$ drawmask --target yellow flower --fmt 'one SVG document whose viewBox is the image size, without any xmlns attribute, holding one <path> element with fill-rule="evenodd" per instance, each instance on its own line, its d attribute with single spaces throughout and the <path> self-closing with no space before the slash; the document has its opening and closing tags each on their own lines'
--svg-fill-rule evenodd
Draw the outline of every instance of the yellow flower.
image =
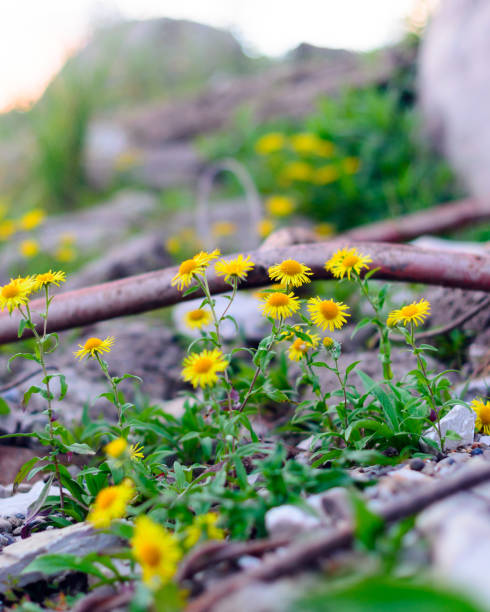
<svg viewBox="0 0 490 612">
<path fill-rule="evenodd" d="M 64 232 L 60 237 L 60 243 L 64 245 L 70 245 L 75 243 L 76 241 L 76 235 L 72 232 Z"/>
<path fill-rule="evenodd" d="M 324 140 L 313 133 L 298 133 L 290 137 L 291 145 L 295 151 L 300 154 L 314 154 L 327 157 L 332 155 L 334 148 L 333 143 Z"/>
<path fill-rule="evenodd" d="M 0 240 L 6 240 L 14 234 L 16 230 L 15 222 L 9 219 L 6 219 L 0 222 Z"/>
<path fill-rule="evenodd" d="M 328 336 L 323 338 L 322 342 L 325 348 L 327 349 L 331 348 L 334 344 L 334 340 Z"/>
<path fill-rule="evenodd" d="M 272 132 L 264 135 L 256 141 L 255 146 L 256 152 L 262 155 L 265 155 L 276 152 L 285 147 L 286 141 L 285 137 L 282 133 L 278 132 Z"/>
<path fill-rule="evenodd" d="M 400 309 L 396 309 L 390 312 L 387 321 L 387 325 L 391 327 L 398 324 L 401 324 L 405 326 L 409 323 L 414 323 L 417 327 L 419 323 L 423 323 L 425 318 L 430 314 L 430 304 L 427 300 L 421 299 L 418 303 L 414 302 L 408 305 L 404 306 Z"/>
<path fill-rule="evenodd" d="M 342 160 L 342 165 L 343 171 L 347 174 L 352 174 L 356 173 L 359 169 L 360 165 L 360 159 L 356 157 L 348 157 Z"/>
<path fill-rule="evenodd" d="M 126 513 L 126 509 L 128 504 L 135 494 L 135 490 L 133 484 L 129 479 L 125 479 L 120 485 L 107 487 L 99 492 L 92 507 L 87 517 L 87 521 L 97 528 L 105 528 L 110 526 L 112 520 L 124 517 Z"/>
<path fill-rule="evenodd" d="M 341 302 L 336 302 L 332 300 L 323 300 L 317 297 L 315 298 L 311 298 L 308 302 L 308 309 L 313 322 L 322 329 L 324 330 L 328 328 L 332 332 L 335 328 L 340 329 L 346 322 L 346 317 L 351 316 L 346 311 L 350 308 Z"/>
<path fill-rule="evenodd" d="M 227 260 L 219 260 L 215 265 L 215 271 L 218 276 L 224 276 L 224 279 L 227 283 L 231 280 L 244 280 L 247 276 L 248 272 L 254 268 L 254 263 L 250 260 L 250 256 L 245 257 L 240 254 L 234 259 L 226 261 Z"/>
<path fill-rule="evenodd" d="M 199 308 L 197 309 L 191 310 L 185 313 L 184 320 L 188 327 L 193 328 L 202 328 L 207 326 L 211 323 L 212 319 L 212 315 L 208 310 Z"/>
<path fill-rule="evenodd" d="M 273 231 L 275 227 L 274 223 L 271 219 L 265 218 L 260 221 L 257 226 L 257 231 L 259 235 L 261 238 L 265 238 Z"/>
<path fill-rule="evenodd" d="M 287 318 L 288 317 L 299 309 L 300 305 L 298 302 L 298 298 L 292 293 L 276 292 L 272 292 L 264 295 L 262 299 L 263 303 L 259 306 L 262 310 L 264 316 L 269 316 L 275 319 Z"/>
<path fill-rule="evenodd" d="M 0 288 L 0 308 L 3 309 L 7 308 L 10 314 L 16 308 L 27 303 L 29 299 L 29 295 L 34 291 L 34 283 L 32 277 L 20 278 L 11 279 L 9 283 Z"/>
<path fill-rule="evenodd" d="M 127 448 L 127 442 L 124 438 L 120 437 L 113 440 L 104 447 L 105 453 L 110 457 L 114 459 L 121 457 L 125 452 Z"/>
<path fill-rule="evenodd" d="M 281 180 L 284 184 L 288 184 L 291 181 L 308 181 L 312 179 L 313 173 L 313 169 L 308 163 L 300 161 L 294 161 L 296 162 L 291 162 L 285 166 L 281 174 Z"/>
<path fill-rule="evenodd" d="M 183 365 L 182 376 L 185 381 L 191 382 L 194 387 L 198 386 L 202 387 L 214 385 L 218 380 L 217 373 L 225 370 L 228 364 L 219 348 L 212 350 L 205 350 L 199 353 L 193 353 L 183 361 Z"/>
<path fill-rule="evenodd" d="M 265 203 L 266 208 L 269 214 L 279 217 L 291 215 L 290 214 L 294 211 L 295 205 L 294 201 L 290 198 L 285 196 L 275 195 L 268 198 Z"/>
<path fill-rule="evenodd" d="M 357 248 L 343 248 L 335 252 L 329 261 L 326 262 L 325 267 L 326 270 L 331 272 L 335 278 L 343 279 L 346 274 L 349 280 L 353 271 L 358 275 L 363 268 L 369 269 L 368 263 L 373 261 L 369 255 L 364 255 L 358 252 Z"/>
<path fill-rule="evenodd" d="M 144 458 L 144 454 L 143 452 L 144 448 L 141 444 L 137 443 L 132 445 L 131 445 L 129 449 L 129 455 L 131 460 L 135 461 L 139 461 L 139 460 Z"/>
<path fill-rule="evenodd" d="M 322 238 L 327 238 L 332 236 L 335 232 L 335 226 L 329 223 L 325 222 L 326 223 L 320 223 L 314 226 L 314 230 L 317 237 Z"/>
<path fill-rule="evenodd" d="M 176 572 L 178 563 L 181 557 L 181 551 L 176 537 L 160 525 L 154 522 L 148 516 L 139 516 L 135 522 L 134 534 L 131 543 L 132 553 L 136 561 L 141 565 L 143 582 L 150 587 L 156 589 L 171 580 Z"/>
<path fill-rule="evenodd" d="M 64 263 L 69 262 L 74 260 L 76 256 L 76 250 L 70 246 L 62 245 L 56 249 L 54 255 L 57 260 Z"/>
<path fill-rule="evenodd" d="M 315 334 L 307 334 L 310 338 L 309 342 L 301 338 L 297 337 L 291 345 L 288 350 L 288 355 L 290 359 L 294 361 L 298 361 L 304 357 L 307 353 L 309 349 L 317 346 L 319 342 L 319 336 Z"/>
<path fill-rule="evenodd" d="M 490 435 L 490 401 L 485 402 L 480 398 L 475 398 L 471 403 L 471 408 L 475 411 L 477 416 L 475 424 L 475 427 L 480 431 L 487 435 Z"/>
<path fill-rule="evenodd" d="M 279 264 L 269 267 L 269 276 L 272 280 L 279 281 L 284 286 L 298 287 L 311 281 L 308 277 L 313 274 L 313 273 L 309 267 L 292 259 L 288 259 L 283 261 Z"/>
<path fill-rule="evenodd" d="M 34 240 L 25 240 L 20 243 L 20 252 L 24 257 L 29 258 L 36 256 L 39 252 L 39 244 Z"/>
<path fill-rule="evenodd" d="M 222 540 L 224 537 L 224 530 L 216 526 L 219 519 L 218 514 L 211 512 L 206 514 L 194 517 L 193 522 L 186 530 L 185 546 L 189 548 L 193 547 L 202 537 L 212 540 Z"/>
<path fill-rule="evenodd" d="M 34 280 L 34 290 L 38 290 L 42 288 L 54 285 L 59 287 L 61 283 L 66 281 L 66 276 L 65 272 L 61 271 L 54 272 L 50 270 L 48 272 L 35 275 Z"/>
<path fill-rule="evenodd" d="M 178 273 L 173 278 L 171 283 L 173 287 L 177 284 L 179 291 L 190 285 L 195 276 L 203 274 L 211 261 L 218 258 L 220 254 L 220 250 L 216 249 L 213 252 L 209 253 L 202 251 L 190 259 L 186 260 L 180 264 Z"/>
<path fill-rule="evenodd" d="M 37 227 L 44 221 L 45 217 L 45 212 L 41 209 L 33 209 L 27 213 L 20 219 L 19 224 L 20 229 L 27 231 L 33 230 Z"/>
<path fill-rule="evenodd" d="M 331 164 L 327 164 L 316 169 L 313 175 L 312 180 L 315 184 L 321 185 L 325 185 L 331 183 L 335 181 L 339 178 L 339 171 L 335 166 Z"/>
<path fill-rule="evenodd" d="M 170 237 L 166 240 L 165 245 L 166 250 L 171 254 L 174 255 L 178 254 L 181 248 L 181 242 L 178 237 L 173 236 L 175 237 Z"/>
<path fill-rule="evenodd" d="M 212 235 L 217 238 L 222 237 L 232 236 L 237 232 L 237 228 L 236 224 L 230 221 L 217 221 L 212 226 Z"/>
<path fill-rule="evenodd" d="M 135 148 L 131 148 L 121 152 L 116 158 L 114 165 L 115 170 L 119 172 L 124 172 L 129 170 L 141 164 L 143 160 L 143 156 L 139 149 Z"/>
<path fill-rule="evenodd" d="M 80 350 L 74 352 L 74 355 L 81 360 L 86 356 L 90 356 L 94 358 L 101 355 L 105 352 L 110 352 L 110 351 L 115 340 L 111 335 L 104 340 L 102 340 L 96 337 L 92 337 L 88 338 L 84 345 L 79 344 Z"/>
</svg>

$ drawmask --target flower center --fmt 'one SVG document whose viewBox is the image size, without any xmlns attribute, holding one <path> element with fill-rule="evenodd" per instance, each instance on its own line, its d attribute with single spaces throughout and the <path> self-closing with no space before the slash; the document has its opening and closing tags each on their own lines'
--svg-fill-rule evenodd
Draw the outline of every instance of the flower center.
<svg viewBox="0 0 490 612">
<path fill-rule="evenodd" d="M 307 352 L 308 347 L 307 343 L 303 340 L 299 338 L 298 338 L 294 341 L 293 345 L 293 349 L 300 352 L 305 353 Z"/>
<path fill-rule="evenodd" d="M 20 293 L 20 291 L 16 286 L 12 285 L 8 285 L 4 286 L 1 291 L 2 297 L 7 298 L 5 299 L 13 298 L 17 297 Z"/>
<path fill-rule="evenodd" d="M 204 374 L 208 372 L 211 368 L 213 364 L 213 362 L 210 358 L 206 357 L 200 357 L 195 363 L 194 365 L 194 369 L 197 374 Z"/>
<path fill-rule="evenodd" d="M 339 313 L 339 309 L 335 302 L 331 300 L 327 300 L 322 302 L 319 307 L 321 313 L 325 319 L 330 320 L 335 319 Z"/>
<path fill-rule="evenodd" d="M 481 406 L 481 407 L 479 411 L 479 417 L 483 425 L 490 425 L 490 402 L 488 402 Z"/>
<path fill-rule="evenodd" d="M 97 505 L 102 509 L 107 509 L 113 504 L 117 497 L 117 491 L 114 489 L 107 488 L 109 489 L 102 490 L 99 495 L 97 501 Z"/>
<path fill-rule="evenodd" d="M 404 306 L 401 310 L 401 314 L 405 317 L 412 317 L 418 313 L 418 308 L 416 304 L 410 304 L 412 305 Z"/>
<path fill-rule="evenodd" d="M 205 313 L 204 311 L 200 309 L 196 309 L 189 312 L 189 318 L 193 321 L 199 321 L 205 318 Z"/>
<path fill-rule="evenodd" d="M 179 274 L 189 274 L 193 272 L 198 266 L 194 259 L 190 259 L 183 262 L 182 262 L 179 268 Z"/>
<path fill-rule="evenodd" d="M 301 264 L 294 260 L 284 260 L 280 265 L 280 271 L 287 275 L 292 276 L 302 273 L 302 269 Z"/>
<path fill-rule="evenodd" d="M 342 261 L 342 263 L 345 267 L 350 268 L 354 267 L 359 261 L 359 257 L 353 254 L 348 254 Z"/>
<path fill-rule="evenodd" d="M 277 292 L 279 293 L 274 293 L 270 295 L 269 300 L 269 305 L 275 307 L 279 307 L 288 305 L 290 300 L 289 296 L 283 293 Z"/>
<path fill-rule="evenodd" d="M 161 552 L 158 547 L 154 544 L 150 543 L 145 543 L 141 550 L 141 559 L 143 563 L 152 567 L 158 566 L 161 560 Z"/>
<path fill-rule="evenodd" d="M 96 337 L 90 337 L 86 342 L 84 346 L 85 351 L 86 350 L 91 350 L 97 348 L 102 344 L 102 340 Z"/>
</svg>

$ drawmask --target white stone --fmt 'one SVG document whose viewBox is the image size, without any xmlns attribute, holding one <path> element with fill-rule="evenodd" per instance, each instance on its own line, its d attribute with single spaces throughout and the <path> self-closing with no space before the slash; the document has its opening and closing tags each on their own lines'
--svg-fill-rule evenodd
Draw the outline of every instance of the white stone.
<svg viewBox="0 0 490 612">
<path fill-rule="evenodd" d="M 476 417 L 476 413 L 471 409 L 461 404 L 458 404 L 452 408 L 450 412 L 441 419 L 440 424 L 441 432 L 443 436 L 450 430 L 458 434 L 462 438 L 457 440 L 446 439 L 445 446 L 445 450 L 454 450 L 461 446 L 465 446 L 473 443 L 474 439 L 474 432 Z M 439 438 L 437 433 L 433 427 L 424 433 L 424 437 L 439 443 Z M 421 441 L 421 447 L 427 452 L 437 453 L 435 449 Z"/>
<path fill-rule="evenodd" d="M 37 481 L 27 493 L 19 493 L 7 498 L 0 499 L 0 517 L 9 516 L 19 513 L 27 516 L 28 507 L 39 498 L 40 493 L 44 486 L 43 481 Z M 51 487 L 49 495 L 56 495 L 58 491 L 58 487 Z"/>
<path fill-rule="evenodd" d="M 31 561 L 41 555 L 50 554 L 72 554 L 83 556 L 89 553 L 108 551 L 120 544 L 120 539 L 113 535 L 96 530 L 87 523 L 80 523 L 60 529 L 52 529 L 33 534 L 28 538 L 18 541 L 3 549 L 0 559 L 0 593 L 5 593 L 10 587 L 13 579 L 17 588 L 38 580 L 43 576 L 38 572 L 21 573 Z"/>
<path fill-rule="evenodd" d="M 486 444 L 484 445 L 490 446 L 490 436 L 488 435 L 483 435 L 482 437 L 481 435 L 478 441 L 482 444 Z"/>
<path fill-rule="evenodd" d="M 320 519 L 312 514 L 305 511 L 297 506 L 291 505 L 282 505 L 267 511 L 265 518 L 265 522 L 266 528 L 270 536 L 289 535 L 293 535 L 300 532 L 315 528 L 321 525 Z"/>
</svg>

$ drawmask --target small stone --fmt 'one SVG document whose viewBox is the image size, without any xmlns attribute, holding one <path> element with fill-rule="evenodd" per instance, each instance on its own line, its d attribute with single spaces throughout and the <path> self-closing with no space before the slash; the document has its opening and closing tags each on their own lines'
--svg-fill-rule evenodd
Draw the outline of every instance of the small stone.
<svg viewBox="0 0 490 612">
<path fill-rule="evenodd" d="M 480 448 L 476 448 L 472 449 L 470 453 L 472 455 L 470 456 L 483 455 L 483 450 Z"/>
<path fill-rule="evenodd" d="M 480 436 L 479 441 L 482 444 L 487 445 L 485 446 L 490 446 L 490 436 L 488 435 L 482 435 L 484 436 Z"/>
<path fill-rule="evenodd" d="M 272 537 L 286 535 L 292 535 L 318 527 L 322 522 L 312 514 L 306 512 L 297 506 L 291 505 L 282 505 L 271 509 L 265 514 L 265 523 L 267 531 Z"/>
<path fill-rule="evenodd" d="M 394 457 L 399 455 L 399 453 L 397 449 L 393 447 L 388 447 L 381 453 L 387 457 Z"/>
<path fill-rule="evenodd" d="M 7 519 L 3 518 L 0 518 L 0 533 L 7 532 L 12 532 L 12 526 L 11 522 Z"/>
<path fill-rule="evenodd" d="M 22 520 L 25 520 L 25 514 L 19 512 L 15 514 L 15 517 Z"/>
<path fill-rule="evenodd" d="M 410 469 L 414 470 L 415 471 L 421 471 L 423 470 L 425 466 L 425 462 L 420 458 L 413 458 L 410 462 Z"/>
<path fill-rule="evenodd" d="M 23 528 L 21 525 L 20 527 L 16 527 L 13 531 L 13 535 L 16 536 L 22 535 L 21 534 Z"/>
</svg>

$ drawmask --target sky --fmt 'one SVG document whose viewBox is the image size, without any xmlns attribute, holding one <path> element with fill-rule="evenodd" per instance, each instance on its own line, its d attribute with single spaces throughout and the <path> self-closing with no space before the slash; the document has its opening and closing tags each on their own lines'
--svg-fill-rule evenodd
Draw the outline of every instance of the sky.
<svg viewBox="0 0 490 612">
<path fill-rule="evenodd" d="M 238 36 L 249 52 L 277 56 L 303 42 L 324 46 L 368 50 L 396 40 L 401 36 L 407 15 L 413 14 L 414 7 L 433 5 L 438 0 L 141 0 L 0 0 L 0 110 L 25 104 L 39 96 L 50 79 L 60 68 L 68 56 L 86 41 L 95 26 L 113 19 L 142 19 L 162 16 L 188 19 L 231 30 Z"/>
</svg>

